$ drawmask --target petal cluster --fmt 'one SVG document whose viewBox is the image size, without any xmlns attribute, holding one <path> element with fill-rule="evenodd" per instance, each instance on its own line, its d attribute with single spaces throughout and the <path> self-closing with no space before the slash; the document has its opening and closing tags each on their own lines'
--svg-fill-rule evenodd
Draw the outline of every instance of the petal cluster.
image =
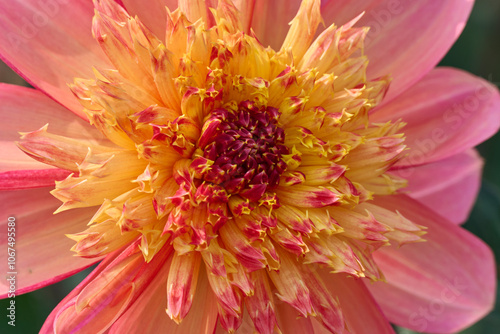
<svg viewBox="0 0 500 334">
<path fill-rule="evenodd" d="M 396 206 L 386 205 L 381 199 L 395 196 L 407 181 L 392 171 L 405 163 L 406 152 L 403 121 L 389 117 L 374 123 L 372 112 L 386 96 L 391 76 L 367 77 L 368 59 L 363 50 L 368 28 L 356 26 L 362 15 L 340 26 L 332 25 L 320 32 L 316 31 L 321 23 L 320 0 L 303 0 L 280 49 L 265 47 L 248 27 L 249 23 L 231 1 L 180 1 L 177 10 L 167 9 L 165 33 L 154 32 L 112 0 L 96 0 L 92 33 L 108 60 L 93 67 L 94 77 L 76 78 L 70 86 L 90 122 L 104 137 L 82 140 L 51 133 L 50 125 L 23 135 L 18 147 L 34 159 L 67 171 L 64 180 L 57 182 L 52 194 L 63 203 L 56 212 L 80 208 L 95 208 L 86 230 L 68 235 L 75 243 L 72 249 L 80 258 L 105 259 L 93 274 L 67 298 L 52 320 L 57 332 L 127 330 L 114 320 L 132 318 L 144 312 L 136 307 L 142 303 L 166 309 L 165 317 L 173 320 L 180 331 L 193 331 L 193 318 L 213 329 L 216 319 L 224 330 L 232 332 L 247 323 L 258 333 L 273 333 L 287 326 L 278 318 L 287 312 L 315 319 L 313 323 L 336 334 L 358 327 L 345 317 L 347 294 L 332 291 L 332 282 L 369 293 L 359 279 L 346 284 L 345 275 L 384 282 L 384 256 L 377 256 L 379 249 L 424 241 L 425 228 L 418 219 L 401 214 Z"/>
</svg>

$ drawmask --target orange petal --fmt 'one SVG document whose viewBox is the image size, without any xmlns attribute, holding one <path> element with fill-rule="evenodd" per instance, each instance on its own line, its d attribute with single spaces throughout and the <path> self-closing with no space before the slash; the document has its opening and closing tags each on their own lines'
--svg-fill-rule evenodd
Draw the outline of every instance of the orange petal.
<svg viewBox="0 0 500 334">
<path fill-rule="evenodd" d="M 318 26 L 322 21 L 320 10 L 321 0 L 303 0 L 301 4 L 296 16 L 291 22 L 290 30 L 286 36 L 281 49 L 284 50 L 291 49 L 294 60 L 294 62 L 298 64 L 309 47 L 314 38 L 315 33 Z"/>
</svg>

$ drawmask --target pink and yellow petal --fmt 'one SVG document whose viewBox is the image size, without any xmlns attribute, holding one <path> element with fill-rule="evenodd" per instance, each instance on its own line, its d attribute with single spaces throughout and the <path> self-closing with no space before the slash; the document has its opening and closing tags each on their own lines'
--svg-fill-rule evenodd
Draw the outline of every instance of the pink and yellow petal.
<svg viewBox="0 0 500 334">
<path fill-rule="evenodd" d="M 337 274 L 333 275 L 323 270 L 319 271 L 324 283 L 333 296 L 338 299 L 339 304 L 342 309 L 347 329 L 351 334 L 376 333 L 385 334 L 394 333 L 394 331 L 375 300 L 371 295 L 361 279 L 349 276 L 345 274 Z"/>
<path fill-rule="evenodd" d="M 368 72 L 368 78 L 376 78 L 390 73 L 394 79 L 387 97 L 387 101 L 399 95 L 430 71 L 443 57 L 461 33 L 472 9 L 473 1 L 465 0 L 445 0 L 437 2 L 433 0 L 416 1 L 406 0 L 401 1 L 383 0 L 356 0 L 347 2 L 335 1 L 323 1 L 322 13 L 327 24 L 334 22 L 338 25 L 344 24 L 365 11 L 365 13 L 357 25 L 370 27 L 365 46 L 365 52 L 370 60 L 370 66 Z"/>
<path fill-rule="evenodd" d="M 55 322 L 59 314 L 74 304 L 77 297 L 80 292 L 94 279 L 110 265 L 120 254 L 123 250 L 117 250 L 109 255 L 103 259 L 95 269 L 62 300 L 50 314 L 46 320 L 39 333 L 47 334 L 55 332 Z"/>
<path fill-rule="evenodd" d="M 196 252 L 192 252 L 183 255 L 173 254 L 167 281 L 167 313 L 171 319 L 180 324 L 187 315 L 192 305 L 196 290 L 201 260 L 200 254 Z"/>
<path fill-rule="evenodd" d="M 103 332 L 110 328 L 116 321 L 137 299 L 145 290 L 165 263 L 171 252 L 171 248 L 164 248 L 153 261 L 146 263 L 137 248 L 137 242 L 131 244 L 121 252 L 118 256 L 78 293 L 74 299 L 67 303 L 65 307 L 58 312 L 54 321 L 55 332 L 69 332 L 73 331 L 92 332 Z"/>
<path fill-rule="evenodd" d="M 203 269 L 200 271 L 200 275 L 198 283 L 198 291 L 195 295 L 191 310 L 184 320 L 178 325 L 166 315 L 165 308 L 167 307 L 166 280 L 169 270 L 169 266 L 165 265 L 160 270 L 149 286 L 120 318 L 112 326 L 109 330 L 110 334 L 117 334 L 125 332 L 138 332 L 148 334 L 153 334 L 157 333 L 159 328 L 173 334 L 195 333 L 206 334 L 213 334 L 217 321 L 217 311 L 216 298 L 212 292 Z M 151 319 L 145 323 L 143 319 Z"/>
<path fill-rule="evenodd" d="M 322 22 L 320 11 L 320 0 L 305 0 L 302 1 L 296 16 L 290 23 L 290 28 L 285 38 L 281 47 L 283 51 L 288 50 L 292 53 L 294 62 L 299 63 L 314 38 L 318 25 Z"/>
<path fill-rule="evenodd" d="M 47 165 L 38 162 L 29 157 L 20 150 L 15 143 L 19 140 L 20 136 L 19 132 L 36 130 L 47 124 L 51 125 L 49 130 L 55 134 L 82 140 L 89 140 L 93 143 L 103 142 L 104 138 L 102 134 L 94 128 L 42 93 L 33 89 L 5 84 L 0 84 L 0 98 L 2 102 L 0 106 L 0 115 L 4 121 L 0 125 L 0 171 L 8 171 L 25 169 L 29 170 L 42 169 L 47 168 Z M 18 117 L 21 113 L 24 117 Z"/>
</svg>

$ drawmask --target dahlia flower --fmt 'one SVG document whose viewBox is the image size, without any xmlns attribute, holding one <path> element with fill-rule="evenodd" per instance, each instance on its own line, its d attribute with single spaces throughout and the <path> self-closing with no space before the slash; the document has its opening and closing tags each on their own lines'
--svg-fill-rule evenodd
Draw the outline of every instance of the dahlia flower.
<svg viewBox="0 0 500 334">
<path fill-rule="evenodd" d="M 4 59 L 38 89 L 0 85 L 2 118 L 1 181 L 2 211 L 16 217 L 17 293 L 27 292 L 57 281 L 101 260 L 96 269 L 55 308 L 42 328 L 41 333 L 253 333 L 392 333 L 390 322 L 419 331 L 454 332 L 474 323 L 492 308 L 496 287 L 494 259 L 486 244 L 459 226 L 466 218 L 477 193 L 482 162 L 473 147 L 497 131 L 500 121 L 500 97 L 496 88 L 484 80 L 452 68 L 433 68 L 462 30 L 472 6 L 472 0 L 415 1 L 219 0 L 111 1 L 17 0 L 1 3 L 0 52 Z M 2 295 L 6 296 L 10 286 L 1 280 Z M 1 270 L 8 271 L 2 252 Z M 2 249 L 8 243 L 2 231 Z"/>
</svg>

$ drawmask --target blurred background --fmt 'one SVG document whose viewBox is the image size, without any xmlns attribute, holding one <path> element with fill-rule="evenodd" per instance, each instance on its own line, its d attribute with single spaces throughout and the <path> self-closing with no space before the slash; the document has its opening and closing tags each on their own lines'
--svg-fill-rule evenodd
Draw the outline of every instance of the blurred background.
<svg viewBox="0 0 500 334">
<path fill-rule="evenodd" d="M 440 65 L 457 67 L 468 71 L 500 86 L 500 40 L 499 36 L 500 28 L 500 0 L 476 0 L 476 4 L 469 21 L 461 37 L 442 61 Z M 469 220 L 464 226 L 488 243 L 494 252 L 498 263 L 500 258 L 500 134 L 497 135 L 481 145 L 479 149 L 486 162 L 484 172 L 483 184 L 476 204 Z M 26 294 L 16 297 L 16 326 L 14 331 L 4 318 L 0 322 L 0 333 L 37 333 L 41 327 L 45 319 L 60 300 L 76 286 L 91 270 L 87 270 L 51 286 Z M 461 333 L 468 334 L 497 334 L 500 330 L 500 304 L 497 300 L 497 306 L 492 313 L 478 323 Z M 27 85 L 24 80 L 11 71 L 5 64 L 0 63 L 0 81 L 20 85 Z M 8 299 L 0 300 L 0 309 L 5 310 L 8 304 Z M 409 334 L 416 333 L 405 329 L 397 328 L 399 334 Z"/>
</svg>

